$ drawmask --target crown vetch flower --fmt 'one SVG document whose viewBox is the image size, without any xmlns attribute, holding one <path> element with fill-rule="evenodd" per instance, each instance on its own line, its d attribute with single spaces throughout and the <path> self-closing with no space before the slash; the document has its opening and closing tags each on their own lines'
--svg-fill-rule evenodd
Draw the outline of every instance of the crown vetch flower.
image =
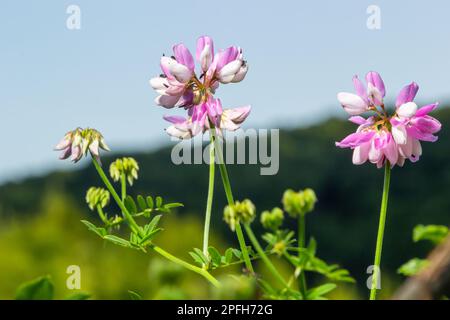
<svg viewBox="0 0 450 320">
<path fill-rule="evenodd" d="M 107 151 L 111 150 L 107 146 L 101 133 L 94 129 L 88 128 L 84 129 L 80 128 L 75 128 L 77 129 L 67 132 L 63 139 L 53 148 L 57 151 L 62 151 L 60 157 L 61 161 L 69 158 L 75 163 L 79 161 L 82 157 L 87 155 L 88 151 L 96 160 L 100 162 L 100 149 Z"/>
<path fill-rule="evenodd" d="M 195 59 L 200 63 L 200 77 L 196 76 L 194 59 L 189 50 L 182 44 L 178 44 L 173 47 L 173 57 L 162 56 L 160 64 L 163 74 L 150 80 L 151 85 L 159 95 L 155 100 L 156 104 L 167 108 L 182 107 L 188 111 L 187 117 L 175 116 L 166 116 L 163 118 L 172 124 L 165 131 L 170 135 L 182 139 L 188 139 L 213 127 L 219 130 L 234 130 L 238 129 L 250 112 L 250 106 L 223 110 L 220 99 L 213 98 L 216 90 L 220 84 L 235 83 L 243 80 L 248 70 L 248 65 L 243 57 L 243 53 L 240 47 L 233 46 L 215 53 L 213 40 L 207 36 L 201 36 L 197 41 L 197 45 Z"/>
<path fill-rule="evenodd" d="M 364 163 L 368 160 L 379 168 L 385 165 L 387 159 L 391 166 L 397 165 L 402 166 L 407 158 L 412 162 L 418 161 L 422 153 L 421 141 L 435 142 L 438 138 L 434 135 L 442 128 L 440 122 L 428 114 L 437 107 L 438 103 L 427 105 L 419 109 L 413 101 L 419 89 L 418 85 L 414 82 L 404 87 L 397 96 L 395 113 L 389 116 L 382 101 L 385 94 L 384 82 L 377 72 L 369 72 L 366 78 L 369 88 L 367 92 L 356 75 L 353 80 L 358 95 L 343 93 L 338 94 L 338 98 L 346 111 L 353 116 L 348 119 L 358 125 L 356 132 L 349 135 L 340 142 L 336 142 L 337 147 L 353 149 L 353 163 L 358 165 Z M 366 118 L 358 115 L 371 110 L 376 114 Z"/>
</svg>

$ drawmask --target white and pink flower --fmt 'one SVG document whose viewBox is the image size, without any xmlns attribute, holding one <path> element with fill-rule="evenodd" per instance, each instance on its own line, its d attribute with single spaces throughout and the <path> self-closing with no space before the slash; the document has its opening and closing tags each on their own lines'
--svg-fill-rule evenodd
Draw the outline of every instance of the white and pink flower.
<svg viewBox="0 0 450 320">
<path fill-rule="evenodd" d="M 150 85 L 159 95 L 155 100 L 156 104 L 166 108 L 183 107 L 188 111 L 188 117 L 168 116 L 163 118 L 173 124 L 166 130 L 169 135 L 184 139 L 188 139 L 213 127 L 217 129 L 230 130 L 236 130 L 246 118 L 250 111 L 250 106 L 223 110 L 219 99 L 214 98 L 215 90 L 222 84 L 241 82 L 245 77 L 249 67 L 243 57 L 242 48 L 233 46 L 215 53 L 213 40 L 207 36 L 203 36 L 198 39 L 195 58 L 200 63 L 200 77 L 196 76 L 194 58 L 188 49 L 182 44 L 174 45 L 172 57 L 163 56 L 160 63 L 163 74 L 150 80 Z"/>
<path fill-rule="evenodd" d="M 407 158 L 412 162 L 418 161 L 422 153 L 421 141 L 435 142 L 438 138 L 434 135 L 442 128 L 440 122 L 428 114 L 437 107 L 438 103 L 430 104 L 419 109 L 413 101 L 418 90 L 418 85 L 414 82 L 404 87 L 400 92 L 396 100 L 396 112 L 392 115 L 388 115 L 383 102 L 385 91 L 384 83 L 378 73 L 370 71 L 366 77 L 368 84 L 367 92 L 363 85 L 355 75 L 353 79 L 357 95 L 346 93 L 339 93 L 338 98 L 346 111 L 353 116 L 348 120 L 359 125 L 357 131 L 351 134 L 335 145 L 339 147 L 353 149 L 353 163 L 357 165 L 362 164 L 367 161 L 376 164 L 379 169 L 388 162 L 392 167 L 395 165 L 402 166 Z M 366 119 L 358 115 L 371 110 L 376 114 Z"/>
</svg>

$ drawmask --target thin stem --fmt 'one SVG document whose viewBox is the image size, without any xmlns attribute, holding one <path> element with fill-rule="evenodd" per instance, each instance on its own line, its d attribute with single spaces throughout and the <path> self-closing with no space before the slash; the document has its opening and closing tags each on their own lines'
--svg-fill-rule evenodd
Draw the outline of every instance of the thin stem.
<svg viewBox="0 0 450 320">
<path fill-rule="evenodd" d="M 236 223 L 235 228 L 236 233 L 241 250 L 246 268 L 252 273 L 254 273 L 253 265 L 252 264 L 249 255 L 247 247 L 240 223 L 238 223 L 240 222 Z"/>
<path fill-rule="evenodd" d="M 203 244 L 203 252 L 205 256 L 208 256 L 209 231 L 210 227 L 211 213 L 213 198 L 214 191 L 215 169 L 215 157 L 214 142 L 214 138 L 211 134 L 211 142 L 209 146 L 210 147 L 209 158 L 210 163 L 209 166 L 209 180 L 207 200 L 206 206 L 205 219 L 204 227 Z"/>
<path fill-rule="evenodd" d="M 159 247 L 153 244 L 150 244 L 150 246 L 153 250 L 161 255 L 167 259 L 188 269 L 202 276 L 212 284 L 216 287 L 220 287 L 220 285 L 219 281 L 215 278 L 207 271 L 203 269 L 186 262 L 176 257 Z"/>
<path fill-rule="evenodd" d="M 97 205 L 97 211 L 102 221 L 105 225 L 109 224 L 108 219 L 107 221 L 106 215 L 105 215 L 101 206 L 102 205 Z"/>
<path fill-rule="evenodd" d="M 210 130 L 210 134 L 212 135 L 215 145 L 215 149 L 218 157 L 218 162 L 221 176 L 227 200 L 229 205 L 234 205 L 234 198 L 232 192 L 227 170 L 223 157 L 222 151 L 214 132 L 214 130 Z M 245 264 L 247 269 L 252 273 L 255 273 L 248 253 L 247 247 L 242 231 L 240 223 L 238 222 L 235 227 L 237 236 Z"/>
<path fill-rule="evenodd" d="M 390 164 L 387 160 L 385 166 L 384 180 L 382 200 L 381 204 L 379 224 L 378 231 L 375 254 L 374 266 L 372 280 L 372 286 L 370 292 L 370 300 L 375 300 L 376 298 L 377 283 L 379 282 L 381 257 L 383 240 L 385 225 L 387 210 L 388 199 L 390 180 L 391 168 Z"/>
<path fill-rule="evenodd" d="M 245 229 L 247 234 L 253 245 L 263 261 L 266 265 L 269 270 L 275 277 L 283 286 L 284 287 L 289 288 L 288 284 L 276 269 L 275 267 L 269 259 L 262 248 L 248 223 L 247 223 L 243 225 Z"/>
<path fill-rule="evenodd" d="M 119 207 L 121 209 L 125 219 L 128 223 L 133 232 L 140 235 L 140 236 L 144 236 L 143 231 L 137 224 L 126 208 L 121 199 L 110 182 L 105 173 L 95 158 L 96 157 L 92 157 L 93 164 L 100 176 L 100 177 L 111 194 Z"/>
<path fill-rule="evenodd" d="M 143 231 L 137 224 L 124 205 L 119 196 L 112 185 L 101 167 L 95 158 L 93 157 L 93 163 L 101 178 L 104 183 L 110 192 L 116 202 L 122 211 L 125 218 L 133 232 L 143 236 Z M 149 247 L 167 259 L 201 275 L 202 276 L 215 286 L 219 288 L 220 283 L 207 271 L 182 260 L 176 257 L 159 247 L 154 244 L 150 244 Z"/>
<path fill-rule="evenodd" d="M 306 227 L 305 214 L 301 214 L 298 219 L 298 250 L 299 248 L 298 256 L 300 259 L 302 250 L 303 249 L 305 248 L 305 242 L 306 236 L 305 231 Z M 304 270 L 302 269 L 300 272 L 298 279 L 298 285 L 299 289 L 302 294 L 303 298 L 306 299 L 307 288 L 306 277 Z"/>
<path fill-rule="evenodd" d="M 121 182 L 121 196 L 122 202 L 124 202 L 127 194 L 127 190 L 126 177 L 125 173 L 122 173 L 120 178 Z"/>
</svg>

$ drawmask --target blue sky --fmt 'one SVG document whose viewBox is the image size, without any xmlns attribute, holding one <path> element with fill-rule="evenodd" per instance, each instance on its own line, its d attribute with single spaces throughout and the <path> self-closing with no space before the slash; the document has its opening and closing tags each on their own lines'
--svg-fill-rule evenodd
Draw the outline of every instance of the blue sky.
<svg viewBox="0 0 450 320">
<path fill-rule="evenodd" d="M 194 50 L 197 37 L 206 33 L 214 38 L 216 47 L 241 46 L 251 68 L 244 82 L 220 87 L 218 94 L 227 108 L 251 103 L 253 111 L 245 126 L 272 128 L 287 126 L 303 126 L 330 116 L 344 114 L 336 101 L 336 92 L 352 89 L 351 78 L 354 73 L 363 76 L 368 70 L 377 70 L 382 74 L 387 86 L 389 96 L 393 98 L 403 85 L 413 80 L 420 84 L 419 101 L 444 100 L 450 96 L 448 73 L 450 69 L 450 25 L 448 21 L 449 1 L 374 1 L 355 0 L 339 1 L 176 1 L 114 1 L 98 0 L 48 1 L 2 0 L 0 4 L 0 181 L 19 179 L 30 174 L 40 174 L 49 170 L 70 168 L 74 165 L 58 161 L 52 147 L 68 130 L 78 126 L 91 126 L 101 130 L 113 150 L 148 150 L 170 142 L 162 129 L 167 125 L 161 118 L 167 111 L 153 103 L 155 94 L 148 85 L 148 80 L 159 73 L 159 59 L 162 53 L 169 53 L 173 44 L 183 42 Z M 66 29 L 67 8 L 72 3 L 81 8 L 81 30 Z M 381 8 L 381 30 L 370 30 L 366 27 L 367 7 L 373 4 Z"/>
</svg>

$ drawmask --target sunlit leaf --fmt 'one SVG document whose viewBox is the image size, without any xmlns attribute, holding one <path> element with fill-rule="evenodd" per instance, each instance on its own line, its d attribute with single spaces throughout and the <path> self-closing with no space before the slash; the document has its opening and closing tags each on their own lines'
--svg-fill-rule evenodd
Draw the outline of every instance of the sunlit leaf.
<svg viewBox="0 0 450 320">
<path fill-rule="evenodd" d="M 142 210 L 143 211 L 147 209 L 147 204 L 143 196 L 139 195 L 137 196 L 137 200 L 140 210 Z"/>
<path fill-rule="evenodd" d="M 397 272 L 405 276 L 412 276 L 416 274 L 422 270 L 428 263 L 428 261 L 424 259 L 414 258 L 404 264 L 399 268 L 398 268 Z"/>
<path fill-rule="evenodd" d="M 134 200 L 131 196 L 127 196 L 125 199 L 124 204 L 127 210 L 132 214 L 136 214 L 137 212 L 137 208 L 136 204 Z"/>
<path fill-rule="evenodd" d="M 322 296 L 330 292 L 336 288 L 337 287 L 336 284 L 330 283 L 326 284 L 313 288 L 307 291 L 307 299 L 310 300 L 314 300 L 322 298 Z"/>
<path fill-rule="evenodd" d="M 431 241 L 432 243 L 437 244 L 441 243 L 449 233 L 448 227 L 441 225 L 417 225 L 413 231 L 413 241 L 416 242 L 420 241 L 425 240 Z"/>
</svg>

